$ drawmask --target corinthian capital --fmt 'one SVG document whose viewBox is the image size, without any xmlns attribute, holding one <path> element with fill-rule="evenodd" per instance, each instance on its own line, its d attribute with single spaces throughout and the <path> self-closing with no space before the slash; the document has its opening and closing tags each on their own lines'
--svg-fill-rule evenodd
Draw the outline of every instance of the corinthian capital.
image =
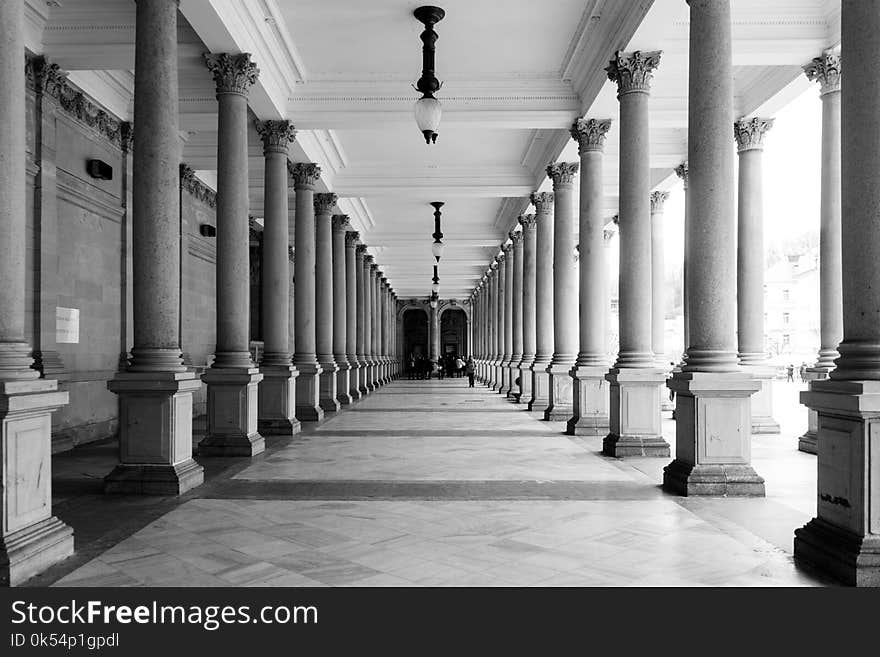
<svg viewBox="0 0 880 657">
<path fill-rule="evenodd" d="M 225 53 L 204 53 L 204 60 L 215 81 L 217 94 L 233 93 L 247 96 L 250 88 L 257 81 L 259 74 L 258 66 L 250 59 L 250 53 L 231 54 Z"/>
<path fill-rule="evenodd" d="M 264 149 L 264 154 L 273 153 L 280 153 L 286 155 L 289 149 L 289 144 L 295 139 L 296 131 L 292 123 L 287 120 L 267 120 L 265 121 L 255 120 L 254 123 L 256 130 L 262 141 Z"/>
<path fill-rule="evenodd" d="M 335 214 L 332 218 L 332 229 L 335 231 L 347 231 L 350 227 L 349 216 L 344 214 Z"/>
<path fill-rule="evenodd" d="M 677 176 L 683 181 L 683 185 L 685 189 L 687 189 L 688 183 L 688 162 L 686 161 L 679 164 L 681 165 L 676 166 L 674 170 Z"/>
<path fill-rule="evenodd" d="M 650 92 L 650 85 L 653 71 L 659 64 L 661 51 L 642 52 L 636 51 L 628 53 L 617 51 L 614 58 L 609 63 L 605 70 L 610 80 L 618 84 L 618 97 L 628 93 L 639 92 L 646 93 Z"/>
<path fill-rule="evenodd" d="M 571 137 L 579 144 L 579 154 L 590 151 L 603 151 L 606 135 L 611 125 L 611 119 L 582 119 L 575 121 L 570 130 Z"/>
<path fill-rule="evenodd" d="M 554 196 L 552 192 L 541 192 L 539 193 L 533 193 L 530 197 L 530 201 L 536 208 L 537 213 L 540 214 L 552 211 L 553 208 Z"/>
<path fill-rule="evenodd" d="M 288 163 L 288 169 L 295 182 L 295 189 L 311 189 L 320 177 L 321 171 L 320 166 L 314 163 Z"/>
<path fill-rule="evenodd" d="M 537 222 L 535 214 L 525 214 L 518 217 L 518 223 L 522 226 L 522 230 L 533 229 L 536 225 Z"/>
<path fill-rule="evenodd" d="M 519 231 L 511 231 L 509 234 L 512 244 L 516 248 L 521 247 L 523 242 L 523 233 Z"/>
<path fill-rule="evenodd" d="M 651 214 L 662 213 L 665 202 L 669 196 L 669 192 L 655 191 L 650 194 L 650 202 Z"/>
<path fill-rule="evenodd" d="M 803 67 L 804 72 L 808 79 L 812 81 L 818 81 L 820 84 L 820 95 L 839 91 L 841 78 L 840 55 L 839 51 L 827 50 L 819 57 L 815 58 L 808 64 Z"/>
<path fill-rule="evenodd" d="M 773 119 L 756 118 L 747 119 L 740 119 L 734 123 L 734 135 L 739 153 L 749 150 L 763 150 L 763 139 L 766 132 L 769 131 L 773 124 Z"/>
<path fill-rule="evenodd" d="M 363 244 L 357 244 L 356 249 L 356 254 L 365 257 L 366 253 L 367 246 Z"/>
<path fill-rule="evenodd" d="M 345 240 L 346 248 L 356 248 L 359 244 L 359 240 L 360 236 L 358 231 L 347 231 L 345 235 Z"/>
<path fill-rule="evenodd" d="M 333 193 L 316 193 L 313 198 L 315 213 L 316 215 L 323 214 L 329 214 L 332 208 L 336 203 L 338 199 L 337 195 Z"/>
<path fill-rule="evenodd" d="M 554 190 L 561 185 L 572 185 L 575 175 L 579 169 L 579 163 L 575 162 L 565 163 L 567 162 L 560 162 L 549 165 L 546 170 L 548 175 L 553 181 Z"/>
</svg>

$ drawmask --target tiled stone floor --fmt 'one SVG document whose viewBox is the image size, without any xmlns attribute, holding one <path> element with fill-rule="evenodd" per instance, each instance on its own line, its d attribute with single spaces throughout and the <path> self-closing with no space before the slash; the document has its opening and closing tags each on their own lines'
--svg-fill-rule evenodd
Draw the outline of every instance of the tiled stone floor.
<svg viewBox="0 0 880 657">
<path fill-rule="evenodd" d="M 806 415 L 796 404 L 796 388 L 781 383 L 777 395 L 783 434 L 753 437 L 755 467 L 767 480 L 767 499 L 688 499 L 664 494 L 658 486 L 666 459 L 610 459 L 600 456 L 601 440 L 563 436 L 564 423 L 548 423 L 483 387 L 468 389 L 463 379 L 439 381 L 396 381 L 302 435 L 271 442 L 267 453 L 254 459 L 208 460 L 209 482 L 182 498 L 154 503 L 73 495 L 66 503 L 82 510 L 85 505 L 127 505 L 120 513 L 142 518 L 123 533 L 92 530 L 93 540 L 75 565 L 57 569 L 41 582 L 65 586 L 700 586 L 797 586 L 827 584 L 796 568 L 791 557 L 793 531 L 811 518 L 815 502 L 815 458 L 796 452 L 796 439 Z M 675 423 L 667 419 L 663 429 L 672 443 Z M 83 466 L 82 456 L 69 456 L 71 462 Z"/>
</svg>

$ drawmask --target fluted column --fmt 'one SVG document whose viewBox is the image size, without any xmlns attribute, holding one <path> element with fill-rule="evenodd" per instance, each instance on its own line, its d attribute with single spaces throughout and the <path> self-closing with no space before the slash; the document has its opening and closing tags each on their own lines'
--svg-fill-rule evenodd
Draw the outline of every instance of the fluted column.
<svg viewBox="0 0 880 657">
<path fill-rule="evenodd" d="M 248 54 L 221 54 L 206 54 L 206 62 L 215 82 L 218 102 L 217 171 L 216 338 L 215 358 L 212 367 L 201 377 L 208 387 L 206 436 L 199 444 L 199 454 L 214 456 L 252 456 L 265 450 L 265 442 L 258 430 L 258 386 L 263 376 L 251 360 L 249 344 L 250 287 L 248 156 L 248 117 L 247 94 L 257 79 L 259 71 Z"/>
<path fill-rule="evenodd" d="M 300 423 L 295 416 L 295 382 L 298 372 L 292 364 L 289 338 L 290 300 L 289 290 L 290 280 L 288 217 L 288 191 L 287 158 L 290 145 L 296 134 L 292 124 L 286 121 L 256 121 L 255 126 L 262 140 L 265 160 L 264 187 L 264 234 L 262 258 L 262 301 L 261 305 L 264 347 L 264 353 L 260 368 L 263 378 L 258 387 L 258 429 L 262 435 L 291 435 L 300 431 Z"/>
<path fill-rule="evenodd" d="M 346 359 L 349 364 L 350 372 L 348 392 L 351 400 L 357 400 L 361 398 L 360 385 L 360 370 L 361 364 L 358 355 L 358 316 L 357 257 L 356 253 L 359 237 L 359 232 L 349 230 L 344 234 L 345 246 L 346 310 Z"/>
<path fill-rule="evenodd" d="M 315 296 L 316 258 L 315 187 L 322 169 L 315 163 L 298 163 L 288 166 L 295 184 L 295 244 L 296 248 L 295 271 L 295 349 L 293 361 L 300 373 L 296 383 L 296 417 L 302 421 L 316 422 L 323 419 L 325 410 L 319 405 L 321 367 L 316 356 L 316 300 Z"/>
<path fill-rule="evenodd" d="M 498 392 L 508 397 L 512 389 L 513 379 L 511 365 L 513 346 L 513 288 L 514 252 L 512 243 L 504 246 L 502 250 L 505 256 L 505 260 L 503 264 L 504 272 L 504 307 L 503 316 L 504 336 L 503 345 L 504 349 L 501 364 L 501 378 L 502 384 Z"/>
<path fill-rule="evenodd" d="M 661 387 L 665 379 L 664 371 L 655 367 L 652 340 L 652 254 L 651 250 L 649 98 L 652 75 L 660 60 L 660 51 L 623 53 L 619 51 L 606 69 L 609 79 L 617 83 L 620 112 L 619 154 L 619 351 L 616 362 L 605 378 L 610 382 L 610 430 L 603 442 L 603 452 L 610 456 L 669 456 L 669 446 L 662 436 L 660 408 Z"/>
<path fill-rule="evenodd" d="M 691 0 L 688 115 L 689 215 L 700 220 L 688 222 L 687 249 L 690 340 L 686 365 L 669 380 L 668 385 L 676 394 L 676 459 L 664 469 L 664 489 L 686 495 L 764 495 L 764 483 L 750 465 L 750 398 L 759 384 L 737 365 L 736 336 L 736 218 L 734 206 L 733 157 L 729 131 L 733 121 L 733 85 L 730 1 L 726 0 Z"/>
<path fill-rule="evenodd" d="M 522 280 L 521 284 L 522 324 L 521 328 L 522 342 L 522 357 L 518 367 L 520 384 L 517 402 L 522 403 L 528 403 L 532 397 L 532 379 L 531 368 L 535 358 L 536 344 L 536 308 L 535 285 L 536 261 L 536 225 L 534 213 L 519 216 L 518 221 L 521 227 L 522 253 Z"/>
<path fill-rule="evenodd" d="M 73 531 L 52 515 L 51 464 L 51 413 L 68 402 L 68 392 L 57 392 L 57 380 L 39 378 L 25 334 L 26 260 L 28 241 L 26 234 L 26 175 L 25 2 L 0 2 L 0 429 L 3 476 L 0 497 L 3 518 L 0 527 L 0 585 L 15 586 L 73 553 Z M 165 46 L 176 26 L 176 4 L 168 2 L 138 13 L 137 37 L 141 39 L 141 72 L 144 54 L 159 67 L 152 85 L 140 87 L 145 104 L 153 106 L 167 118 L 177 107 L 176 62 L 158 57 L 158 52 L 144 48 L 143 40 L 149 31 Z M 159 349 L 155 361 L 158 371 L 167 370 L 171 385 L 178 386 L 171 372 L 183 372 L 175 308 L 164 297 L 159 305 L 172 314 L 157 319 L 156 343 L 141 345 Z M 162 212 L 150 234 L 160 241 L 175 243 L 168 213 L 177 188 L 177 160 L 172 167 L 153 166 L 147 174 L 167 182 L 168 188 L 154 198 Z M 176 292 L 168 284 L 180 279 L 177 271 L 162 276 L 157 266 L 156 291 L 168 294 L 172 303 Z M 168 129 L 159 132 L 157 148 L 171 149 L 169 134 L 176 125 L 176 112 Z M 184 460 L 179 450 L 172 459 L 162 460 L 158 448 L 152 457 L 163 465 Z M 180 440 L 166 431 L 152 438 L 164 441 L 162 447 Z M 192 377 L 187 377 L 183 395 L 191 404 Z M 122 440 L 131 439 L 129 427 L 122 426 Z M 137 197 L 141 210 L 145 207 L 143 193 Z M 139 416 L 147 417 L 142 405 Z M 195 466 L 188 453 L 185 460 Z"/>
<path fill-rule="evenodd" d="M 579 259 L 579 349 L 576 362 L 571 370 L 572 384 L 572 412 L 567 424 L 567 434 L 602 436 L 607 435 L 609 427 L 607 386 L 604 377 L 607 370 L 606 347 L 606 319 L 608 311 L 607 279 L 606 275 L 607 263 L 604 233 L 603 150 L 607 133 L 611 126 L 611 119 L 580 119 L 573 124 L 571 131 L 572 138 L 578 143 L 580 159 L 580 183 L 578 237 Z"/>
<path fill-rule="evenodd" d="M 880 503 L 880 466 L 877 445 L 880 434 L 880 235 L 876 229 L 880 195 L 880 84 L 875 66 L 869 65 L 880 57 L 880 14 L 875 3 L 844 0 L 841 4 L 841 60 L 853 63 L 841 88 L 841 151 L 842 209 L 841 216 L 843 339 L 838 347 L 839 357 L 828 379 L 813 381 L 810 391 L 801 393 L 801 402 L 818 412 L 817 516 L 795 533 L 794 558 L 849 585 L 880 586 L 880 522 L 877 510 Z"/>
<path fill-rule="evenodd" d="M 365 260 L 366 256 L 366 245 L 358 244 L 355 249 L 356 257 L 355 267 L 356 279 L 356 300 L 357 310 L 356 323 L 356 340 L 358 367 L 358 388 L 362 396 L 366 395 L 370 390 L 368 386 L 368 372 L 369 364 L 367 358 L 367 322 L 369 315 L 367 307 L 366 278 L 367 265 Z"/>
<path fill-rule="evenodd" d="M 532 193 L 530 200 L 536 209 L 535 220 L 537 224 L 536 233 L 536 270 L 535 277 L 536 319 L 536 354 L 532 366 L 532 396 L 527 410 L 544 412 L 549 405 L 550 398 L 550 375 L 546 369 L 550 364 L 554 350 L 553 258 L 554 248 L 554 225 L 553 208 L 554 202 L 552 192 Z"/>
<path fill-rule="evenodd" d="M 549 402 L 543 418 L 548 421 L 567 421 L 572 415 L 573 410 L 571 370 L 576 360 L 578 348 L 578 312 L 577 239 L 573 205 L 573 183 L 579 168 L 579 162 L 567 163 L 556 163 L 547 167 L 547 174 L 553 180 L 554 201 L 553 296 L 554 338 L 554 354 L 547 371 L 550 376 Z"/>
<path fill-rule="evenodd" d="M 352 402 L 350 391 L 351 368 L 347 356 L 347 330 L 348 326 L 347 307 L 348 303 L 347 282 L 346 233 L 350 227 L 348 215 L 333 215 L 332 224 L 332 256 L 333 282 L 332 289 L 333 311 L 333 348 L 334 360 L 338 369 L 337 374 L 337 401 L 342 405 L 346 405 Z"/>
<path fill-rule="evenodd" d="M 521 392 L 521 386 L 520 367 L 522 362 L 523 342 L 523 281 L 524 263 L 523 232 L 518 231 L 508 233 L 513 245 L 512 314 L 512 333 L 513 343 L 510 364 L 511 389 L 507 395 L 518 402 Z"/>
<path fill-rule="evenodd" d="M 803 68 L 807 77 L 819 83 L 822 108 L 819 267 L 820 304 L 820 346 L 817 362 L 805 372 L 812 386 L 813 380 L 826 378 L 831 370 L 838 355 L 837 347 L 843 336 L 842 299 L 841 224 L 841 70 L 840 53 L 830 49 Z M 805 434 L 799 438 L 799 450 L 809 453 L 817 453 L 818 414 L 814 409 L 808 409 L 808 428 Z"/>
<path fill-rule="evenodd" d="M 734 122 L 734 132 L 739 157 L 737 259 L 737 334 L 739 363 L 759 382 L 760 388 L 750 399 L 751 433 L 780 433 L 779 424 L 773 419 L 772 382 L 775 376 L 775 368 L 768 367 L 764 341 L 765 330 L 764 313 L 764 272 L 765 268 L 762 169 L 763 137 L 773 124 L 773 119 L 751 118 Z"/>
<path fill-rule="evenodd" d="M 316 193 L 314 197 L 315 235 L 315 336 L 316 356 L 322 370 L 319 376 L 319 404 L 325 413 L 339 411 L 339 403 L 337 396 L 337 379 L 339 368 L 334 357 L 334 305 L 333 296 L 334 290 L 333 267 L 333 209 L 338 198 L 334 193 Z"/>
<path fill-rule="evenodd" d="M 689 334 L 688 317 L 689 317 L 687 296 L 684 292 L 687 286 L 687 244 L 689 229 L 689 219 L 688 164 L 686 161 L 676 167 L 674 170 L 677 176 L 682 180 L 684 196 L 684 224 L 685 228 L 684 247 L 684 254 L 682 266 L 682 286 L 683 294 L 682 301 L 683 323 L 684 351 L 681 361 L 676 367 L 680 369 L 686 361 L 686 353 L 689 343 Z"/>
</svg>

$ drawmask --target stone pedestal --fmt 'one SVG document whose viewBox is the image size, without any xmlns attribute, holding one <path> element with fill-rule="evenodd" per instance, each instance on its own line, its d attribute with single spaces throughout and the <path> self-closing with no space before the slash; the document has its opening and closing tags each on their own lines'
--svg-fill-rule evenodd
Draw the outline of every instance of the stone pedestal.
<svg viewBox="0 0 880 657">
<path fill-rule="evenodd" d="M 337 383 L 337 376 L 340 369 L 332 357 L 327 360 L 319 360 L 320 366 L 322 371 L 319 377 L 319 404 L 325 413 L 330 412 L 337 412 L 340 408 L 340 404 L 338 400 Z"/>
<path fill-rule="evenodd" d="M 203 468 L 192 459 L 192 394 L 202 386 L 194 372 L 119 372 L 106 386 L 119 397 L 119 463 L 104 481 L 104 491 L 110 493 L 164 495 L 178 495 L 204 482 Z"/>
<path fill-rule="evenodd" d="M 349 393 L 352 401 L 360 400 L 363 396 L 361 389 L 361 382 L 363 375 L 361 370 L 362 366 L 360 362 L 354 361 L 350 363 L 349 379 L 350 381 Z"/>
<path fill-rule="evenodd" d="M 612 368 L 605 377 L 610 384 L 609 418 L 610 431 L 603 441 L 603 451 L 605 455 L 617 457 L 636 456 L 652 456 L 669 457 L 671 448 L 662 435 L 660 408 L 661 387 L 665 380 L 665 374 L 660 370 L 645 368 Z"/>
<path fill-rule="evenodd" d="M 531 368 L 532 362 L 524 361 L 519 365 L 517 375 L 520 381 L 519 394 L 516 398 L 517 403 L 528 403 L 532 398 L 532 373 Z"/>
<path fill-rule="evenodd" d="M 734 496 L 764 496 L 764 481 L 750 465 L 750 397 L 761 385 L 744 372 L 678 372 L 667 385 L 676 392 L 676 456 L 674 461 L 664 468 L 663 486 L 665 490 L 683 495 Z"/>
<path fill-rule="evenodd" d="M 352 403 L 353 399 L 351 395 L 351 367 L 349 363 L 343 361 L 341 356 L 337 355 L 335 358 L 338 367 L 337 376 L 337 400 L 340 405 L 348 405 Z"/>
<path fill-rule="evenodd" d="M 798 444 L 798 450 L 807 453 L 816 455 L 818 452 L 818 412 L 811 408 L 807 408 L 808 427 L 805 433 L 799 437 Z M 811 379 L 808 384 L 808 392 L 812 392 L 814 382 L 822 379 Z M 804 403 L 804 392 L 800 392 L 801 403 Z M 823 369 L 822 374 L 822 378 L 827 378 L 827 374 Z"/>
<path fill-rule="evenodd" d="M 572 388 L 572 380 L 570 374 L 571 367 L 563 363 L 558 364 L 551 364 L 547 369 L 550 378 L 549 383 L 549 396 L 548 405 L 544 412 L 544 421 L 567 421 L 572 417 L 573 411 Z"/>
<path fill-rule="evenodd" d="M 258 367 L 244 368 L 212 368 L 201 377 L 208 386 L 208 408 L 214 410 L 208 413 L 206 437 L 198 444 L 199 454 L 205 456 L 253 456 L 265 451 L 265 441 L 258 431 L 258 386 L 263 377 Z"/>
<path fill-rule="evenodd" d="M 528 406 L 528 410 L 544 413 L 549 406 L 550 402 L 550 374 L 547 369 L 550 363 L 538 363 L 537 361 L 532 364 L 531 370 L 532 372 L 532 396 Z"/>
<path fill-rule="evenodd" d="M 259 369 L 263 377 L 258 386 L 258 430 L 261 435 L 292 435 L 298 433 L 301 429 L 301 425 L 295 414 L 296 407 L 295 400 L 296 385 L 295 381 L 299 373 L 294 366 L 264 365 Z"/>
<path fill-rule="evenodd" d="M 3 469 L 2 505 L 3 519 L 0 541 L 0 586 L 15 586 L 74 553 L 73 531 L 52 515 L 51 468 L 51 413 L 68 402 L 68 392 L 57 392 L 57 380 L 34 379 L 30 380 L 0 382 L 0 437 L 2 441 Z"/>
<path fill-rule="evenodd" d="M 322 371 L 321 367 L 316 362 L 306 364 L 297 364 L 299 375 L 296 380 L 296 417 L 301 421 L 309 421 L 316 422 L 324 419 L 324 409 L 319 405 L 320 393 L 319 378 Z"/>
<path fill-rule="evenodd" d="M 875 503 L 880 482 L 876 453 L 880 442 L 880 381 L 847 381 L 825 380 L 814 382 L 810 391 L 801 393 L 801 402 L 818 413 L 818 432 L 821 437 L 818 444 L 817 517 L 795 532 L 794 552 L 796 561 L 818 567 L 849 585 L 866 586 L 880 586 L 880 521 Z"/>
<path fill-rule="evenodd" d="M 743 370 L 748 374 L 758 383 L 759 388 L 751 398 L 751 434 L 780 434 L 780 424 L 772 417 L 773 407 L 772 383 L 776 373 L 771 367 L 761 366 L 749 366 L 743 365 Z"/>
<path fill-rule="evenodd" d="M 567 434 L 572 435 L 597 436 L 607 436 L 610 428 L 609 411 L 609 388 L 605 377 L 607 370 L 604 365 L 590 367 L 584 366 L 575 366 L 570 373 L 573 382 L 572 399 L 573 403 L 572 414 L 567 425 Z"/>
</svg>

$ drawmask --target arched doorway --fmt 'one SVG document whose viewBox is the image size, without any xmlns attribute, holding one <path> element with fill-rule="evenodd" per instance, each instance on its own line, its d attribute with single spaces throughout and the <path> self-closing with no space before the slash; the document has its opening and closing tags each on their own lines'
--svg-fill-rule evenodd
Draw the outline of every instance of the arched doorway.
<svg viewBox="0 0 880 657">
<path fill-rule="evenodd" d="M 443 310 L 440 319 L 440 352 L 444 358 L 449 355 L 453 357 L 460 356 L 464 358 L 468 355 L 467 332 L 467 315 L 461 308 L 448 308 Z"/>
<path fill-rule="evenodd" d="M 408 359 L 411 353 L 416 359 L 420 356 L 428 357 L 429 352 L 428 347 L 429 334 L 428 319 L 428 315 L 424 310 L 418 309 L 408 309 L 404 311 L 402 320 L 403 332 L 403 337 L 404 357 Z"/>
</svg>

